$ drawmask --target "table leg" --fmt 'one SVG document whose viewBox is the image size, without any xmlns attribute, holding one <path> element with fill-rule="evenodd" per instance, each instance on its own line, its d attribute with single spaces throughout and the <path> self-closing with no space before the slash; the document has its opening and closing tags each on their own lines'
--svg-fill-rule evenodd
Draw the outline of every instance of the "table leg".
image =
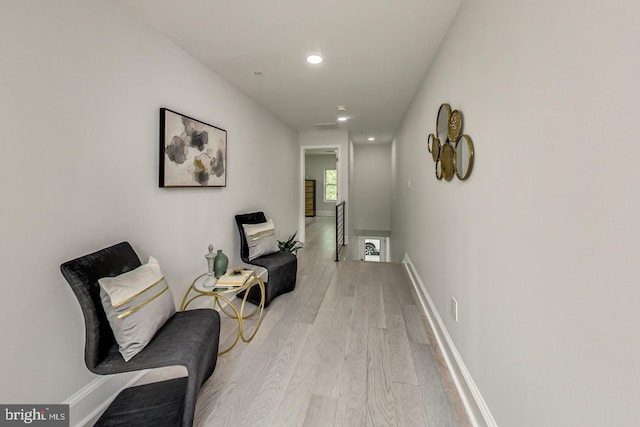
<svg viewBox="0 0 640 427">
<path fill-rule="evenodd" d="M 257 284 L 259 287 L 261 294 L 261 299 L 259 304 L 251 313 L 246 316 L 242 316 L 239 320 L 239 330 L 240 338 L 245 342 L 249 342 L 253 339 L 257 332 L 261 324 L 263 317 L 264 306 L 265 298 L 265 290 L 264 283 L 259 277 L 255 277 L 251 283 L 247 287 L 247 289 L 244 295 L 240 311 L 241 314 L 243 314 L 249 292 L 250 289 Z M 249 337 L 245 337 L 244 333 L 243 320 L 251 317 L 257 313 L 259 311 L 259 316 L 254 330 Z"/>
</svg>

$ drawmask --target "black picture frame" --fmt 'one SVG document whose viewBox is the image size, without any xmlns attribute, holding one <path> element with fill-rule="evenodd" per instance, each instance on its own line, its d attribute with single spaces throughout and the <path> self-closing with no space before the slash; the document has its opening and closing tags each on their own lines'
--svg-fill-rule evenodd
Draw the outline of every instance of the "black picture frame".
<svg viewBox="0 0 640 427">
<path fill-rule="evenodd" d="M 199 120 L 166 108 L 160 108 L 159 187 L 164 188 L 189 187 L 226 187 L 227 177 L 227 131 Z"/>
</svg>

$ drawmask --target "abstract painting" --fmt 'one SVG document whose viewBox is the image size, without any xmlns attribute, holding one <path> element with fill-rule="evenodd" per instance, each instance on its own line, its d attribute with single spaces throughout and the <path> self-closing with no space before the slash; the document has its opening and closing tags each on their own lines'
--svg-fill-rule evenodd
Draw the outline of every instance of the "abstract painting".
<svg viewBox="0 0 640 427">
<path fill-rule="evenodd" d="M 226 187 L 227 151 L 227 131 L 165 108 L 160 108 L 160 142 L 159 187 Z"/>
</svg>

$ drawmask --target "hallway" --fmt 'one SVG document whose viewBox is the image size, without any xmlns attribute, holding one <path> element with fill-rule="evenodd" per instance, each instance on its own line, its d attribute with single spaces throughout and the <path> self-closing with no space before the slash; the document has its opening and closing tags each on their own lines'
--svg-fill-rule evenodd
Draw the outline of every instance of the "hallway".
<svg viewBox="0 0 640 427">
<path fill-rule="evenodd" d="M 458 421 L 420 315 L 412 297 L 409 283 L 401 264 L 350 261 L 334 263 L 333 223 L 322 217 L 307 222 L 307 245 L 299 253 L 298 283 L 295 291 L 278 297 L 265 312 L 265 317 L 258 333 L 251 343 L 238 345 L 231 352 L 220 357 L 214 374 L 201 390 L 196 415 L 197 426 L 427 426 L 438 427 L 468 425 Z M 226 320 L 222 327 L 221 347 L 232 337 L 232 325 Z"/>
</svg>

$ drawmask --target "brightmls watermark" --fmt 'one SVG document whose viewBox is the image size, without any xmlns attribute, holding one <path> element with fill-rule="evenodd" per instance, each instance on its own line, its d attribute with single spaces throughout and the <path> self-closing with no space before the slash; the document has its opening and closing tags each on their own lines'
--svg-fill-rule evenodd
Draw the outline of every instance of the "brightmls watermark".
<svg viewBox="0 0 640 427">
<path fill-rule="evenodd" d="M 69 405 L 61 404 L 35 404 L 37 405 L 27 404 L 23 405 L 17 404 L 0 404 L 0 427 L 18 426 L 22 425 L 56 427 L 69 427 Z"/>
</svg>

